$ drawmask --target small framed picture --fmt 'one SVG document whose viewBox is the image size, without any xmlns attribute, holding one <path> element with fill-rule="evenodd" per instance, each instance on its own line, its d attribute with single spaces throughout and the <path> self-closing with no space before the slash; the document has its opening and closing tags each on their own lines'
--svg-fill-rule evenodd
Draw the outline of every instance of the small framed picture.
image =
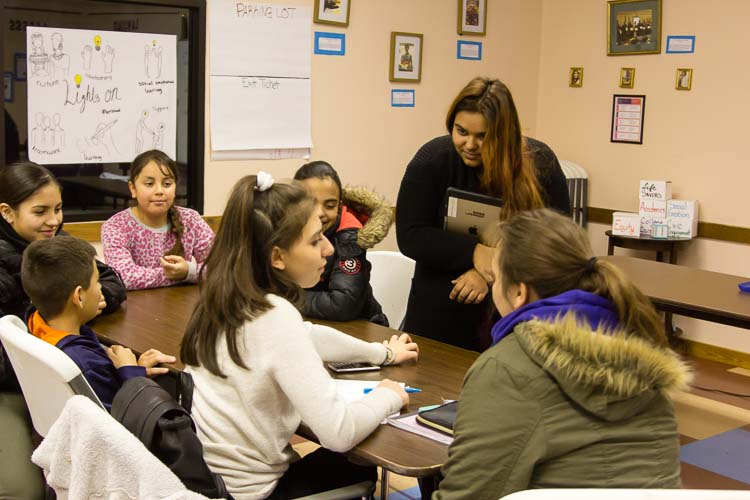
<svg viewBox="0 0 750 500">
<path fill-rule="evenodd" d="M 315 0 L 314 9 L 314 22 L 324 24 L 343 26 L 348 26 L 349 22 L 350 0 Z"/>
<path fill-rule="evenodd" d="M 423 45 L 423 35 L 414 33 L 391 32 L 390 55 L 390 65 L 389 80 L 396 82 L 419 82 L 421 79 L 421 74 L 422 66 L 421 62 Z"/>
<path fill-rule="evenodd" d="M 570 67 L 569 76 L 569 87 L 577 88 L 582 87 L 583 81 L 583 67 Z"/>
<path fill-rule="evenodd" d="M 458 14 L 457 31 L 459 35 L 471 35 L 484 36 L 486 32 L 487 0 L 458 0 Z"/>
<path fill-rule="evenodd" d="M 633 88 L 634 86 L 635 72 L 635 68 L 627 68 L 623 67 L 620 71 L 620 75 L 619 86 L 621 88 Z"/>
<path fill-rule="evenodd" d="M 690 68 L 678 68 L 676 72 L 676 79 L 675 88 L 678 90 L 691 90 L 692 82 L 692 76 L 693 70 Z"/>
<path fill-rule="evenodd" d="M 611 56 L 618 55 L 649 54 L 661 52 L 661 23 L 662 1 L 658 0 L 608 0 L 607 33 L 608 46 L 607 54 Z"/>
<path fill-rule="evenodd" d="M 13 102 L 13 94 L 14 76 L 12 72 L 4 72 L 4 102 Z"/>
<path fill-rule="evenodd" d="M 642 144 L 643 140 L 644 116 L 646 95 L 613 95 L 613 102 L 610 142 Z"/>
</svg>

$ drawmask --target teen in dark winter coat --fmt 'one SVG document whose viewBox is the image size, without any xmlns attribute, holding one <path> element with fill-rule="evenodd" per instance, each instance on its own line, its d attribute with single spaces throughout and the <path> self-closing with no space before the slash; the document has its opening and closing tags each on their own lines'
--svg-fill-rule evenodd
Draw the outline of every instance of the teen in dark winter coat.
<svg viewBox="0 0 750 500">
<path fill-rule="evenodd" d="M 342 189 L 338 175 L 331 165 L 322 161 L 315 161 L 302 166 L 295 175 L 295 180 L 301 181 L 316 200 L 325 235 L 333 245 L 334 253 L 329 257 L 320 281 L 315 287 L 306 290 L 304 314 L 309 317 L 339 321 L 347 321 L 359 318 L 388 327 L 388 320 L 374 296 L 369 282 L 371 265 L 366 259 L 366 252 L 386 236 L 392 221 L 392 211 L 377 194 L 365 188 L 352 188 Z"/>
</svg>

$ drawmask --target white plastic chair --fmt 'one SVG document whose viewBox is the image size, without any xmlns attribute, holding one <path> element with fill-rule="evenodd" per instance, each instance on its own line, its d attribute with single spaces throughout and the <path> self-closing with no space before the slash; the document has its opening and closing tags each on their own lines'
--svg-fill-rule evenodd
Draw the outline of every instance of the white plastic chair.
<svg viewBox="0 0 750 500">
<path fill-rule="evenodd" d="M 574 221 L 580 225 L 586 228 L 588 215 L 587 211 L 588 195 L 588 175 L 584 168 L 568 160 L 560 160 L 559 162 L 563 172 L 567 180 L 570 202 L 570 214 Z"/>
<path fill-rule="evenodd" d="M 415 261 L 399 252 L 389 251 L 369 251 L 366 256 L 372 267 L 370 281 L 374 296 L 381 305 L 389 321 L 391 328 L 399 329 L 405 315 L 415 265 Z"/>
<path fill-rule="evenodd" d="M 503 497 L 503 500 L 598 500 L 602 499 L 613 500 L 748 500 L 750 493 L 740 490 L 715 490 L 693 489 L 536 489 L 517 492 Z"/>
<path fill-rule="evenodd" d="M 0 318 L 0 338 L 21 386 L 23 394 L 30 412 L 35 430 L 42 436 L 46 436 L 50 428 L 62 411 L 68 399 L 77 394 L 85 396 L 104 409 L 100 401 L 73 360 L 58 348 L 28 333 L 26 326 L 20 318 L 10 315 Z"/>
</svg>

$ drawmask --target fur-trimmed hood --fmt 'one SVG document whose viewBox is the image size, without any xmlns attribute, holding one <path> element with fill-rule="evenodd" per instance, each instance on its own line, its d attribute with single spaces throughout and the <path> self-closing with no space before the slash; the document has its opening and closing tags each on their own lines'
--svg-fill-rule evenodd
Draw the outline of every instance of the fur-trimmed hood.
<svg viewBox="0 0 750 500">
<path fill-rule="evenodd" d="M 662 393 L 686 390 L 692 378 L 690 370 L 677 354 L 667 348 L 657 348 L 646 341 L 617 330 L 614 334 L 594 331 L 577 321 L 573 315 L 568 315 L 554 322 L 532 320 L 517 325 L 513 333 L 524 351 L 557 382 L 563 392 L 588 411 L 607 421 L 618 421 L 636 414 L 656 396 Z"/>
<path fill-rule="evenodd" d="M 359 231 L 357 242 L 362 249 L 370 249 L 385 238 L 393 222 L 393 214 L 390 204 L 382 197 L 368 188 L 356 186 L 348 186 L 343 189 L 342 198 L 344 205 L 356 214 L 368 216 L 367 220 Z"/>
</svg>

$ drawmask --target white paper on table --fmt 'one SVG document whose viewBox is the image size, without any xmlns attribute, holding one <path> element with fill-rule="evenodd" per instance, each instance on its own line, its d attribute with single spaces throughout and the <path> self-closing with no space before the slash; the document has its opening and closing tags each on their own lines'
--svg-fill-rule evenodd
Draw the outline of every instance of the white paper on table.
<svg viewBox="0 0 750 500">
<path fill-rule="evenodd" d="M 418 412 L 395 417 L 390 417 L 386 420 L 388 424 L 403 430 L 417 434 L 439 442 L 444 444 L 449 445 L 453 442 L 453 437 L 439 432 L 417 423 L 416 418 Z"/>
<path fill-rule="evenodd" d="M 382 381 L 378 380 L 373 381 L 369 380 L 354 380 L 334 379 L 336 384 L 339 397 L 346 402 L 350 403 L 361 400 L 366 396 L 365 389 L 373 389 Z M 392 417 L 399 416 L 398 411 L 390 416 Z M 405 387 L 405 383 L 398 383 L 403 387 Z M 386 423 L 385 419 L 384 421 L 380 423 Z"/>
</svg>

